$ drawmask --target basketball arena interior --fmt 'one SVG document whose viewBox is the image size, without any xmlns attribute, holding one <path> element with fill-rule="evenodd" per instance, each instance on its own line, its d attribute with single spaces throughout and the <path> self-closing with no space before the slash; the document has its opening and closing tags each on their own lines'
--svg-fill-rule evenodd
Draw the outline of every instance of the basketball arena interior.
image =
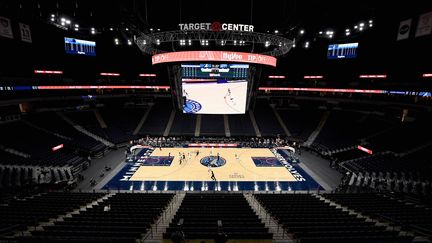
<svg viewBox="0 0 432 243">
<path fill-rule="evenodd" d="M 0 0 L 0 243 L 87 242 L 173 243 L 370 242 L 432 242 L 432 159 L 432 1 L 362 1 L 238 0 L 234 1 L 178 0 L 117 0 L 97 1 L 75 0 Z"/>
</svg>

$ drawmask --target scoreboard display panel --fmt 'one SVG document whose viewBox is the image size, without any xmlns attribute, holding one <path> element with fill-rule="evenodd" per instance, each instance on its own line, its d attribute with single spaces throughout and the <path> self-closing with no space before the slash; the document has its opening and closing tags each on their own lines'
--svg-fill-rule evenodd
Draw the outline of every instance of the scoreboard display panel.
<svg viewBox="0 0 432 243">
<path fill-rule="evenodd" d="M 64 40 L 65 47 L 65 51 L 67 54 L 82 55 L 92 56 L 96 56 L 96 42 L 93 41 L 83 40 L 73 38 L 65 37 Z"/>
<path fill-rule="evenodd" d="M 351 58 L 355 58 L 357 57 L 357 53 L 358 43 L 346 43 L 344 44 L 332 44 L 328 46 L 327 57 L 329 59 L 340 59 Z"/>
<path fill-rule="evenodd" d="M 228 79 L 247 79 L 249 75 L 249 64 L 181 64 L 182 72 L 182 78 L 207 78 Z"/>
</svg>

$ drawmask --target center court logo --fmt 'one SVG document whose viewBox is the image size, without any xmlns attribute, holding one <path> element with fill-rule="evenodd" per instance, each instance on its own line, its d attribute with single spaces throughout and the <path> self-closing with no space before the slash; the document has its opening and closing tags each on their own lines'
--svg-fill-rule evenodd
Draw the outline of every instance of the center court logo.
<svg viewBox="0 0 432 243">
<path fill-rule="evenodd" d="M 202 108 L 202 105 L 198 102 L 194 100 L 187 99 L 183 107 L 183 112 L 186 113 L 195 113 L 199 112 Z"/>
<path fill-rule="evenodd" d="M 218 156 L 206 156 L 200 160 L 200 162 L 203 166 L 210 167 L 220 167 L 226 164 L 226 160 L 222 157 Z"/>
</svg>

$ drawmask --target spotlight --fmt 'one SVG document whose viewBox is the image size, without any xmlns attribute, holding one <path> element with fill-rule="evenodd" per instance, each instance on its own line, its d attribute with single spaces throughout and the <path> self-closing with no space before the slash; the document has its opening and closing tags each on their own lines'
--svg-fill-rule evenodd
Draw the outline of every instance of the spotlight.
<svg viewBox="0 0 432 243">
<path fill-rule="evenodd" d="M 188 39 L 188 45 L 191 46 L 192 44 L 192 40 L 190 39 Z"/>
<path fill-rule="evenodd" d="M 363 31 L 363 27 L 361 27 L 360 26 L 359 31 Z"/>
<path fill-rule="evenodd" d="M 322 35 L 323 33 L 323 31 L 319 31 L 319 34 Z"/>
<path fill-rule="evenodd" d="M 70 20 L 66 20 L 66 24 L 69 24 L 67 25 L 71 24 L 71 21 Z"/>
<path fill-rule="evenodd" d="M 115 45 L 119 45 L 119 40 L 120 39 L 116 38 L 114 40 Z"/>
<path fill-rule="evenodd" d="M 355 24 L 354 29 L 357 29 L 359 27 L 356 25 Z"/>
<path fill-rule="evenodd" d="M 277 34 L 280 32 L 277 30 L 275 30 L 274 33 Z"/>
<path fill-rule="evenodd" d="M 348 32 L 351 30 L 349 29 L 344 30 L 347 32 Z"/>
<path fill-rule="evenodd" d="M 160 31 L 159 27 L 157 30 L 158 31 Z"/>
<path fill-rule="evenodd" d="M 160 39 L 156 39 L 156 45 L 160 45 Z"/>
<path fill-rule="evenodd" d="M 150 28 L 150 31 L 153 31 L 153 28 Z"/>
<path fill-rule="evenodd" d="M 77 28 L 80 26 L 77 24 L 75 24 L 74 27 Z"/>
<path fill-rule="evenodd" d="M 182 40 L 179 40 L 180 44 L 180 46 L 185 46 L 186 45 L 186 41 L 184 39 L 180 39 Z"/>
<path fill-rule="evenodd" d="M 306 32 L 302 29 L 302 31 L 301 29 L 299 33 L 302 35 Z"/>
<path fill-rule="evenodd" d="M 55 18 L 51 18 L 51 21 L 54 22 L 55 20 Z"/>
<path fill-rule="evenodd" d="M 110 31 L 113 31 L 113 28 L 110 28 Z"/>
<path fill-rule="evenodd" d="M 55 14 L 51 14 L 51 18 L 55 18 Z"/>
<path fill-rule="evenodd" d="M 371 23 L 370 22 L 369 27 L 373 27 L 373 24 Z"/>
<path fill-rule="evenodd" d="M 76 31 L 80 30 L 78 28 L 74 28 L 75 32 Z"/>
<path fill-rule="evenodd" d="M 128 45 L 132 45 L 132 41 L 130 40 L 126 41 L 128 42 Z"/>
<path fill-rule="evenodd" d="M 304 45 L 305 48 L 309 48 L 309 42 L 307 40 L 305 43 L 305 47 Z"/>
<path fill-rule="evenodd" d="M 371 24 L 373 23 L 373 20 L 369 20 L 368 23 Z"/>
<path fill-rule="evenodd" d="M 129 28 L 125 28 L 126 31 L 129 31 Z"/>
<path fill-rule="evenodd" d="M 265 47 L 269 47 L 270 45 L 270 41 L 265 41 Z"/>
<path fill-rule="evenodd" d="M 66 19 L 65 18 L 61 18 L 61 22 L 66 22 Z"/>
<path fill-rule="evenodd" d="M 365 24 L 363 22 L 358 25 L 361 27 L 363 27 Z"/>
<path fill-rule="evenodd" d="M 346 32 L 345 35 L 348 36 L 350 35 L 350 32 Z"/>
<path fill-rule="evenodd" d="M 225 46 L 226 42 L 226 40 L 221 40 L 220 43 L 221 46 Z"/>
</svg>

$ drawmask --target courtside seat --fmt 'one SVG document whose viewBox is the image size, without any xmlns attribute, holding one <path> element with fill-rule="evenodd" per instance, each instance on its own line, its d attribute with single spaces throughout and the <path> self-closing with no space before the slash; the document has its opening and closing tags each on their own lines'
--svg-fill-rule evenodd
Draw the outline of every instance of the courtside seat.
<svg viewBox="0 0 432 243">
<path fill-rule="evenodd" d="M 423 228 L 432 231 L 432 210 L 429 208 L 411 203 L 406 202 L 397 197 L 393 197 L 390 195 L 386 195 L 374 193 L 361 193 L 357 194 L 347 193 L 339 193 L 337 194 L 325 194 L 325 197 L 330 199 L 338 203 L 353 209 L 371 217 L 374 218 L 385 221 L 390 221 L 393 225 L 397 225 L 410 228 Z"/>
<path fill-rule="evenodd" d="M 86 210 L 72 216 L 64 218 L 64 221 L 57 222 L 53 225 L 48 226 L 44 226 L 42 231 L 33 231 L 31 232 L 35 239 L 39 240 L 46 239 L 48 242 L 58 240 L 61 242 L 79 242 L 84 239 L 109 242 L 119 241 L 120 242 L 133 242 L 140 238 L 149 230 L 150 226 L 157 219 L 173 197 L 173 194 L 144 194 L 138 193 L 132 194 L 118 193 Z"/>
<path fill-rule="evenodd" d="M 183 221 L 182 229 L 187 239 L 211 239 L 216 237 L 218 232 L 218 219 L 222 224 L 222 229 L 229 239 L 272 239 L 272 235 L 254 212 L 242 194 L 231 194 L 187 193 L 172 222 L 164 235 L 164 239 L 170 239 L 172 233 L 176 231 L 178 227 L 177 224 L 181 218 Z"/>
<path fill-rule="evenodd" d="M 0 206 L 0 224 L 8 226 L 13 226 L 10 231 L 19 229 L 22 230 L 29 226 L 34 226 L 41 222 L 46 222 L 52 218 L 56 218 L 60 215 L 64 214 L 105 195 L 101 193 L 71 193 L 51 192 L 53 193 L 44 194 L 21 200 L 12 200 L 9 204 Z"/>
<path fill-rule="evenodd" d="M 256 194 L 255 197 L 278 222 L 283 225 L 285 229 L 301 242 L 316 242 L 326 238 L 331 242 L 369 242 L 369 241 L 376 242 L 390 242 L 408 242 L 413 238 L 400 238 L 397 231 L 387 231 L 385 227 L 381 226 L 376 226 L 371 222 L 365 222 L 365 218 L 359 218 L 354 214 L 342 210 L 309 194 Z"/>
</svg>

